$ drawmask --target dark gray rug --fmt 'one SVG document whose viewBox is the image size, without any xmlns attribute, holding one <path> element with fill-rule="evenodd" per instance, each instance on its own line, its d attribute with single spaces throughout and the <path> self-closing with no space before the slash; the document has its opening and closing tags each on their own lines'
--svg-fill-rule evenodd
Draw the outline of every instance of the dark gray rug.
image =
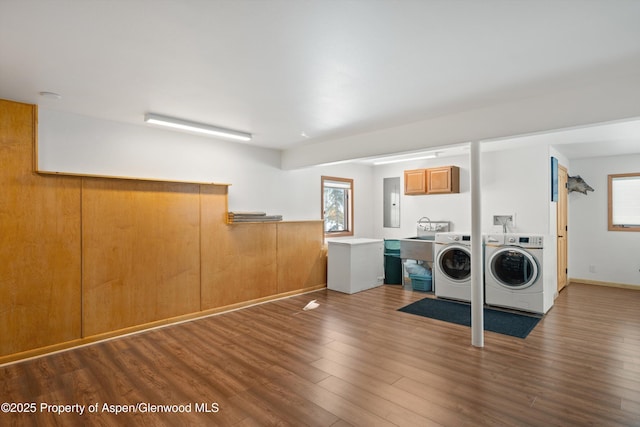
<svg viewBox="0 0 640 427">
<path fill-rule="evenodd" d="M 470 304 L 461 302 L 456 302 L 432 298 L 425 298 L 399 309 L 399 311 L 467 326 L 471 326 L 471 308 Z M 542 318 L 532 315 L 528 315 L 496 310 L 484 307 L 484 330 L 495 332 L 520 338 L 526 338 Z"/>
</svg>

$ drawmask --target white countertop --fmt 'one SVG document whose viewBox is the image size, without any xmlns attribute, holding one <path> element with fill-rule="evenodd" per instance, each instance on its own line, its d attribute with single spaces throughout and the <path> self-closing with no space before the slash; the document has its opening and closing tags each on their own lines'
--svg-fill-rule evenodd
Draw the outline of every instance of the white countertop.
<svg viewBox="0 0 640 427">
<path fill-rule="evenodd" d="M 327 239 L 328 244 L 336 244 L 355 245 L 375 243 L 381 242 L 385 241 L 383 239 L 361 238 L 346 238 L 342 239 Z"/>
</svg>

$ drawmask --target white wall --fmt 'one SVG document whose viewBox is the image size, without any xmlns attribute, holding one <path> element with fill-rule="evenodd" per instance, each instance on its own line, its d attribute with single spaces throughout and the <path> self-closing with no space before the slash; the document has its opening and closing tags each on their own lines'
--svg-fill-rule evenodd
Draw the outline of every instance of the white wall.
<svg viewBox="0 0 640 427">
<path fill-rule="evenodd" d="M 608 203 L 607 174 L 640 172 L 640 154 L 630 155 L 572 160 L 569 172 L 571 176 L 579 175 L 595 190 L 586 195 L 576 192 L 569 193 L 569 231 L 568 235 L 569 253 L 569 274 L 571 278 L 618 283 L 640 286 L 640 259 L 637 254 L 640 249 L 640 233 L 634 232 L 608 231 L 607 207 Z"/>
<path fill-rule="evenodd" d="M 433 220 L 451 221 L 452 231 L 469 232 L 471 227 L 470 204 L 469 157 L 465 155 L 376 166 L 373 174 L 374 227 L 378 238 L 401 238 L 416 235 L 416 221 L 424 215 Z M 493 215 L 515 214 L 516 224 L 508 231 L 546 235 L 555 233 L 550 229 L 551 223 L 555 227 L 555 204 L 553 204 L 553 224 L 551 219 L 549 146 L 545 144 L 497 151 L 483 151 L 481 155 L 482 205 L 482 233 L 502 232 L 502 228 L 493 226 Z M 443 165 L 455 165 L 460 167 L 460 194 L 409 196 L 402 194 L 400 203 L 401 221 L 401 228 L 383 228 L 383 208 L 382 186 L 384 177 L 400 177 L 403 189 L 404 170 L 419 168 L 435 167 Z"/>
<path fill-rule="evenodd" d="M 280 171 L 284 183 L 281 188 L 270 189 L 275 192 L 284 192 L 285 196 L 281 206 L 288 213 L 286 219 L 320 218 L 321 212 L 321 176 L 329 176 L 354 179 L 354 193 L 353 197 L 355 214 L 354 237 L 373 237 L 375 211 L 373 207 L 373 195 L 375 191 L 373 187 L 372 168 L 366 165 L 343 164 L 330 166 L 314 167 L 289 171 Z"/>
<path fill-rule="evenodd" d="M 373 206 L 375 237 L 392 239 L 416 236 L 416 222 L 425 215 L 433 221 L 451 221 L 451 231 L 470 232 L 471 223 L 470 208 L 469 161 L 469 156 L 456 156 L 375 166 L 373 173 Z M 404 170 L 435 167 L 447 165 L 460 166 L 460 194 L 425 195 L 404 195 Z M 400 177 L 401 186 L 400 209 L 400 228 L 383 228 L 383 178 Z"/>
<path fill-rule="evenodd" d="M 231 184 L 229 191 L 229 209 L 266 211 L 271 214 L 282 214 L 285 220 L 311 220 L 320 218 L 321 174 L 354 179 L 356 237 L 364 237 L 372 235 L 372 168 L 364 165 L 339 165 L 288 171 L 280 169 L 280 151 L 155 128 L 108 121 L 40 108 L 39 113 L 38 141 L 39 169 L 44 171 L 80 174 L 197 182 L 214 182 Z"/>
<path fill-rule="evenodd" d="M 550 196 L 549 153 L 547 144 L 530 146 L 498 151 L 485 151 L 481 152 L 482 206 L 482 228 L 484 233 L 492 231 L 501 231 L 501 227 L 493 225 L 493 215 L 502 215 L 515 214 L 515 226 L 508 231 L 545 235 L 549 233 L 549 210 Z"/>
</svg>

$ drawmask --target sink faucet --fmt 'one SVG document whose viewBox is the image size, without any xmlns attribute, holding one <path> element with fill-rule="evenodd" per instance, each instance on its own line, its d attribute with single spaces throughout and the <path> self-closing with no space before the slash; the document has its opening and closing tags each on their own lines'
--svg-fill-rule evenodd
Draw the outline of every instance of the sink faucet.
<svg viewBox="0 0 640 427">
<path fill-rule="evenodd" d="M 432 231 L 432 222 L 429 217 L 424 216 L 418 220 L 418 225 L 421 225 L 423 221 L 423 219 L 425 219 L 429 222 L 429 226 L 427 230 L 426 228 L 425 231 Z"/>
</svg>

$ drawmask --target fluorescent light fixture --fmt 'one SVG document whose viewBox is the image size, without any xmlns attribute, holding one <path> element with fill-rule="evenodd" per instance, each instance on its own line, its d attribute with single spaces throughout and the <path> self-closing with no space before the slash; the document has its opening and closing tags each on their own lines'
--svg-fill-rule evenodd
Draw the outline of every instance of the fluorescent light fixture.
<svg viewBox="0 0 640 427">
<path fill-rule="evenodd" d="M 376 165 L 380 165 L 396 163 L 417 160 L 428 159 L 432 159 L 437 157 L 437 153 L 433 153 L 429 154 L 420 156 L 412 157 L 392 158 L 384 160 L 382 159 L 378 161 L 374 161 L 373 164 Z"/>
<path fill-rule="evenodd" d="M 198 123 L 175 118 L 158 115 L 157 114 L 147 113 L 144 119 L 146 123 L 187 131 L 205 134 L 207 135 L 228 138 L 243 141 L 249 141 L 252 139 L 252 135 L 248 133 L 222 128 L 206 124 Z"/>
<path fill-rule="evenodd" d="M 60 100 L 62 97 L 60 94 L 52 92 L 46 91 L 41 91 L 43 92 L 39 92 L 39 95 L 44 98 L 56 100 Z"/>
<path fill-rule="evenodd" d="M 352 163 L 356 160 L 352 159 L 347 159 L 349 160 L 343 160 L 331 162 L 324 163 L 313 165 L 316 167 L 335 166 L 333 165 L 347 164 Z"/>
</svg>

